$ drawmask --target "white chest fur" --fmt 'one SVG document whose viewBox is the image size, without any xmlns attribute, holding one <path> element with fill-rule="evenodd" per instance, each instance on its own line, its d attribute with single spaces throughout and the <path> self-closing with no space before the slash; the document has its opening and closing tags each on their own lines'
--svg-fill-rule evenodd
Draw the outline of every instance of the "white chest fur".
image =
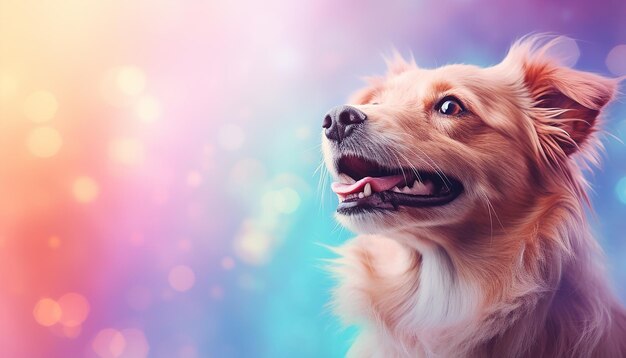
<svg viewBox="0 0 626 358">
<path fill-rule="evenodd" d="M 346 324 L 357 324 L 363 327 L 363 332 L 351 350 L 353 356 L 420 356 L 439 349 L 442 335 L 448 335 L 474 315 L 481 299 L 476 289 L 460 278 L 445 252 L 434 245 L 421 245 L 418 251 L 399 244 L 394 240 L 379 236 L 359 236 L 335 251 L 340 255 L 332 269 L 339 282 L 334 294 L 334 306 L 336 312 Z M 452 343 L 447 339 L 445 344 Z"/>
</svg>

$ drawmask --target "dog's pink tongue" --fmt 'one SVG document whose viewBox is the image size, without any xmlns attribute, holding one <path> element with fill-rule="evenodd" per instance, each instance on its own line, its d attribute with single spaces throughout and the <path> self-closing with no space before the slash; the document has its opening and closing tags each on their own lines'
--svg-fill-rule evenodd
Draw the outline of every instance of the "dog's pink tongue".
<svg viewBox="0 0 626 358">
<path fill-rule="evenodd" d="M 337 182 L 333 182 L 331 185 L 332 190 L 337 194 L 344 195 L 348 195 L 354 193 L 363 192 L 365 185 L 369 183 L 373 192 L 380 192 L 388 190 L 394 187 L 404 181 L 404 175 L 394 175 L 396 176 L 374 177 L 365 177 L 352 184 L 346 184 Z"/>
</svg>

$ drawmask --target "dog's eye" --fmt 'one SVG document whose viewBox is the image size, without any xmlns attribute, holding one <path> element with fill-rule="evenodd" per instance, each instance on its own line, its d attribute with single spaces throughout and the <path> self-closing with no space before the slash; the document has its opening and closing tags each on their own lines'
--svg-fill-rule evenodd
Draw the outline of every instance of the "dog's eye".
<svg viewBox="0 0 626 358">
<path fill-rule="evenodd" d="M 464 109 L 457 99 L 453 98 L 445 98 L 439 102 L 439 103 L 436 107 L 441 114 L 449 116 L 453 116 L 458 115 L 464 111 Z"/>
</svg>

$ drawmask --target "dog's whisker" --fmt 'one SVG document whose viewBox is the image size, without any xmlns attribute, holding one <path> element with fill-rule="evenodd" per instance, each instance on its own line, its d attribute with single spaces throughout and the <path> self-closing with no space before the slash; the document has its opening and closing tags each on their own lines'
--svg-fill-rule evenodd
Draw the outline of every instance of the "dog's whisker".
<svg viewBox="0 0 626 358">
<path fill-rule="evenodd" d="M 310 151 L 314 150 L 318 151 L 321 147 L 322 145 L 323 144 L 320 143 L 316 144 L 312 146 L 307 148 L 303 148 L 303 151 Z"/>
<path fill-rule="evenodd" d="M 450 179 L 447 176 L 430 156 L 421 149 L 417 148 L 428 160 L 426 160 L 421 156 L 415 152 L 411 149 L 403 146 L 403 150 L 405 150 L 415 157 L 423 162 L 431 168 L 440 178 L 448 188 L 451 183 Z"/>
<path fill-rule="evenodd" d="M 400 162 L 399 158 L 391 151 L 388 153 L 391 153 L 395 158 L 395 160 L 397 164 L 401 171 L 403 178 L 404 176 L 404 181 L 407 182 L 407 175 L 405 174 L 404 169 Z M 406 183 L 409 184 L 410 186 L 410 183 Z"/>
<path fill-rule="evenodd" d="M 493 220 L 491 212 L 492 211 L 492 207 L 487 196 L 483 193 L 482 194 L 484 195 L 482 195 L 485 201 L 486 206 L 488 210 L 488 212 L 490 223 L 490 246 L 493 246 Z M 495 215 L 495 211 L 494 209 L 494 213 Z"/>
<path fill-rule="evenodd" d="M 418 170 L 411 162 L 406 156 L 399 151 L 397 151 L 398 154 L 403 157 L 403 158 L 410 167 L 417 178 L 421 183 L 423 180 Z"/>
<path fill-rule="evenodd" d="M 415 149 L 419 150 L 430 162 L 432 164 L 429 164 L 446 184 L 449 185 L 452 183 L 443 171 L 433 159 L 425 152 L 421 149 L 417 147 Z"/>
<path fill-rule="evenodd" d="M 417 169 L 411 162 L 403 153 L 396 149 L 393 149 L 393 145 L 390 144 L 388 144 L 384 147 L 386 151 L 386 152 L 390 153 L 395 157 L 399 167 L 400 167 L 402 171 L 404 167 L 400 162 L 398 156 L 401 156 L 404 161 L 409 168 L 420 182 L 424 182 L 418 170 Z M 403 173 L 404 179 L 405 177 L 405 183 L 407 180 L 407 176 Z M 410 184 L 412 183 L 407 183 Z"/>
<path fill-rule="evenodd" d="M 327 192 L 327 185 L 330 179 L 330 175 L 329 175 L 327 170 L 325 168 L 323 176 L 324 178 L 322 182 L 322 192 L 325 193 Z M 321 205 L 322 205 L 321 209 L 324 210 L 324 206 L 325 200 L 322 200 Z M 327 196 L 323 197 L 325 198 L 329 197 Z"/>
<path fill-rule="evenodd" d="M 314 176 L 316 174 L 320 171 L 325 169 L 325 163 L 323 159 L 320 162 L 320 163 L 316 168 L 312 175 Z"/>
</svg>

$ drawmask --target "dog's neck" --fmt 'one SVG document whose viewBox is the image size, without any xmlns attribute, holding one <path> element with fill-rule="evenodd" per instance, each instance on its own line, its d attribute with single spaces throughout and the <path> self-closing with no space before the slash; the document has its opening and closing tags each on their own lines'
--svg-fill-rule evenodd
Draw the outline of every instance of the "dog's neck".
<svg viewBox="0 0 626 358">
<path fill-rule="evenodd" d="M 590 322 L 591 332 L 580 338 L 565 317 L 573 317 L 568 307 L 575 311 L 577 319 L 594 316 L 586 312 L 601 309 L 611 298 L 590 257 L 595 245 L 585 224 L 583 211 L 577 201 L 558 201 L 545 212 L 528 214 L 542 218 L 526 218 L 534 227 L 520 227 L 512 232 L 491 229 L 489 239 L 463 236 L 463 232 L 455 229 L 434 231 L 418 230 L 384 236 L 361 236 L 338 250 L 341 256 L 335 269 L 341 283 L 334 293 L 337 311 L 346 323 L 363 325 L 364 333 L 350 351 L 356 356 L 484 356 L 499 353 L 509 356 L 514 352 L 536 352 L 544 355 L 546 342 L 538 342 L 536 348 L 530 347 L 528 342 L 534 342 L 540 331 L 549 327 L 563 333 L 557 339 L 562 342 L 550 346 L 568 350 L 582 339 L 599 340 L 608 322 Z M 464 243 L 465 247 L 448 248 L 440 238 L 432 237 L 443 233 L 460 237 L 447 237 L 445 242 Z M 582 284 L 588 285 L 584 290 L 576 289 Z M 508 252 L 489 252 L 504 248 Z M 509 259 L 497 261 L 496 257 Z M 590 291 L 589 285 L 597 286 Z M 501 245 L 506 240 L 510 245 Z"/>
</svg>

